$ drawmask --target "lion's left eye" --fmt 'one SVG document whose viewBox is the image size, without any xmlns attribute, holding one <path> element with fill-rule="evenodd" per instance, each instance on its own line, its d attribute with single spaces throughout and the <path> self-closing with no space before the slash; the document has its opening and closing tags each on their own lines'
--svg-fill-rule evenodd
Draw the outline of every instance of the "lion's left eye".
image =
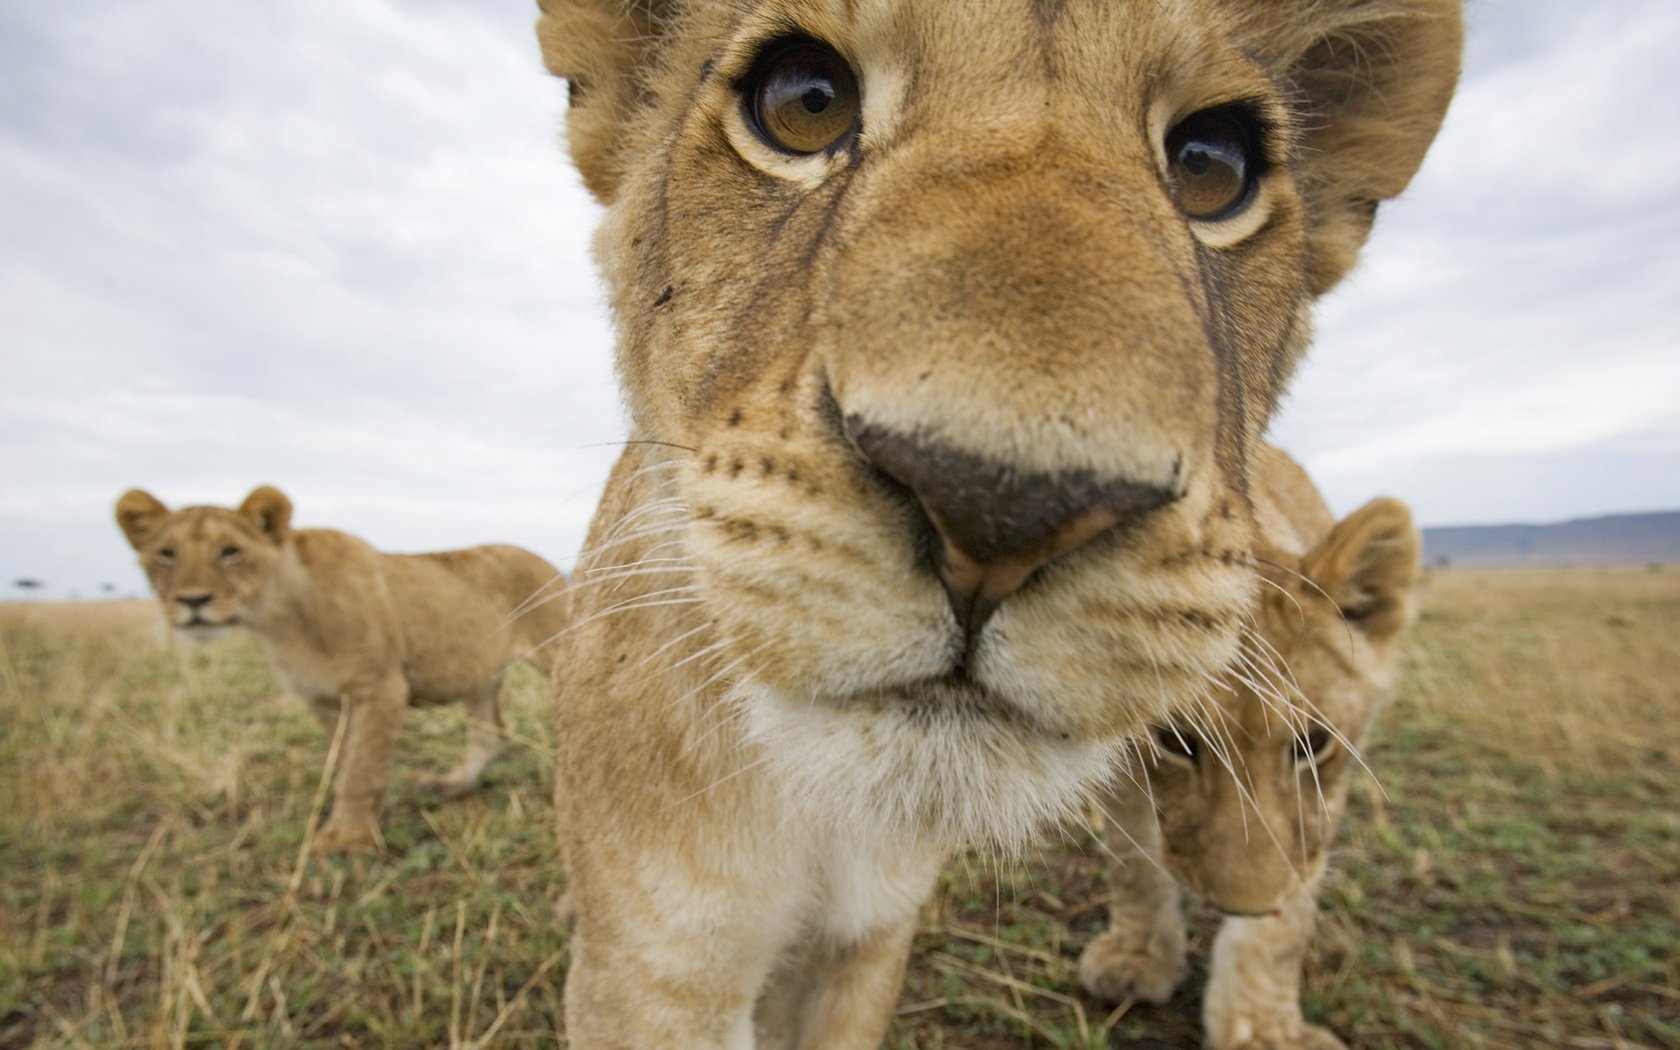
<svg viewBox="0 0 1680 1050">
<path fill-rule="evenodd" d="M 1302 736 L 1296 736 L 1294 744 L 1294 758 L 1297 763 L 1304 763 L 1311 759 L 1317 763 L 1321 763 L 1325 761 L 1331 748 L 1335 741 L 1331 734 L 1323 728 L 1314 728 Z"/>
<path fill-rule="evenodd" d="M 1166 152 L 1170 179 L 1175 201 L 1182 212 L 1192 220 L 1212 222 L 1231 217 L 1249 202 L 1260 164 L 1252 122 L 1245 119 L 1242 111 L 1232 106 L 1198 112 L 1178 124 L 1166 138 Z"/>
<path fill-rule="evenodd" d="M 829 46 L 808 38 L 798 38 L 766 52 L 742 85 L 750 123 L 763 139 L 776 147 L 795 154 L 814 154 L 833 147 L 855 129 L 861 109 L 860 92 L 856 76 L 845 60 Z"/>
<path fill-rule="evenodd" d="M 237 561 L 242 555 L 242 549 L 236 546 L 229 545 L 221 548 L 218 553 L 218 557 L 224 561 Z"/>
<path fill-rule="evenodd" d="M 1196 736 L 1178 727 L 1159 726 L 1155 728 L 1156 743 L 1162 754 L 1177 759 L 1193 763 L 1198 762 L 1201 750 L 1201 743 Z"/>
</svg>

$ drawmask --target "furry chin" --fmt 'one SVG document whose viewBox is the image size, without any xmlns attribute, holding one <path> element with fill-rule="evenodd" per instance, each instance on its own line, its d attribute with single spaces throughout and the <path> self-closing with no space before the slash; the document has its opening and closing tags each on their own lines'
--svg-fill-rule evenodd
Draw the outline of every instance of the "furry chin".
<svg viewBox="0 0 1680 1050">
<path fill-rule="evenodd" d="M 173 628 L 176 637 L 192 644 L 205 644 L 219 639 L 230 633 L 234 629 L 232 624 L 190 624 Z"/>
<path fill-rule="evenodd" d="M 1002 712 L 985 709 L 959 695 L 931 695 L 919 701 L 802 699 L 748 684 L 738 692 L 748 737 L 765 750 L 771 769 L 794 794 L 802 808 L 848 827 L 869 829 L 884 837 L 912 838 L 950 849 L 975 844 L 1018 849 L 1042 826 L 1075 811 L 1110 773 L 1114 752 L 1106 743 L 1072 739 L 1035 729 Z"/>
</svg>

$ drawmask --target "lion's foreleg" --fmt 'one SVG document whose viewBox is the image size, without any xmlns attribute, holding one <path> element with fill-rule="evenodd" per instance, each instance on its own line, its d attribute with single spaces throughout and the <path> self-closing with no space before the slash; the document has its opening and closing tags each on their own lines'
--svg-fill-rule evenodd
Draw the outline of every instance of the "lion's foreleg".
<svg viewBox="0 0 1680 1050">
<path fill-rule="evenodd" d="M 1326 1029 L 1307 1024 L 1302 1015 L 1300 1003 L 1301 970 L 1314 929 L 1317 907 L 1317 881 L 1292 898 L 1276 914 L 1257 918 L 1230 917 L 1225 920 L 1215 940 L 1204 1004 L 1204 1021 L 1207 1045 L 1214 1050 L 1345 1050 L 1343 1043 Z"/>
<path fill-rule="evenodd" d="M 815 959 L 792 987 L 796 994 L 786 997 L 778 1019 L 767 1016 L 766 1008 L 774 1009 L 775 988 L 760 1009 L 760 1050 L 871 1050 L 882 1043 L 899 998 L 918 916 L 913 914 L 900 923 L 872 932 L 861 941 Z"/>
<path fill-rule="evenodd" d="M 1186 949 L 1178 886 L 1160 862 L 1160 832 L 1148 794 L 1129 782 L 1104 795 L 1104 848 L 1110 859 L 1108 912 L 1110 928 L 1086 946 L 1079 963 L 1080 983 L 1095 996 L 1114 1003 L 1131 997 L 1154 1003 L 1166 1002 L 1186 973 Z"/>
<path fill-rule="evenodd" d="M 649 899 L 642 910 L 645 929 L 600 920 L 600 911 L 581 905 L 571 944 L 572 959 L 564 992 L 568 1044 L 578 1050 L 754 1050 L 753 1005 L 765 970 L 758 960 L 742 957 L 735 939 L 726 931 L 711 939 L 686 936 L 680 909 Z"/>
<path fill-rule="evenodd" d="M 503 748 L 505 732 L 499 704 L 500 681 L 491 681 L 467 699 L 465 715 L 467 740 L 465 753 L 452 771 L 437 780 L 436 786 L 450 796 L 464 795 L 477 787 L 484 770 Z"/>
<path fill-rule="evenodd" d="M 317 850 L 368 849 L 378 844 L 378 819 L 408 699 L 408 686 L 401 676 L 392 674 L 365 684 L 357 684 L 345 689 L 343 702 L 348 710 L 349 721 L 342 750 L 343 757 L 335 789 L 333 812 L 314 840 Z"/>
<path fill-rule="evenodd" d="M 334 697 L 329 699 L 313 698 L 307 701 L 311 711 L 321 727 L 329 746 L 336 734 L 343 707 L 340 699 Z"/>
</svg>

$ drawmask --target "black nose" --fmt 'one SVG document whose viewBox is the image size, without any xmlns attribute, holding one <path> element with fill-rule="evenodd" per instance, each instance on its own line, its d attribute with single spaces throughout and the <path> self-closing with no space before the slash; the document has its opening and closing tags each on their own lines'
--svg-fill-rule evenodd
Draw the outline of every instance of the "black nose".
<svg viewBox="0 0 1680 1050">
<path fill-rule="evenodd" d="M 940 541 L 938 571 L 960 624 L 972 639 L 1004 599 L 1018 590 L 1038 568 L 1119 524 L 1136 519 L 1176 501 L 1183 493 L 1167 487 L 1104 476 L 1082 469 L 1050 473 L 1034 472 L 923 438 L 873 425 L 855 415 L 846 418 L 847 435 L 871 463 L 915 496 Z"/>
<path fill-rule="evenodd" d="M 212 594 L 178 594 L 174 600 L 192 610 L 196 610 L 208 604 L 212 599 Z"/>
</svg>

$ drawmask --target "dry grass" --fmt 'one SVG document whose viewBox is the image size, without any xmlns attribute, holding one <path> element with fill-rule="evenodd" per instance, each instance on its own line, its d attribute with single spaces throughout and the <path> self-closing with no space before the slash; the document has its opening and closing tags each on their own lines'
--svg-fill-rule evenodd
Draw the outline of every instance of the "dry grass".
<svg viewBox="0 0 1680 1050">
<path fill-rule="evenodd" d="M 1680 756 L 1680 682 L 1680 568 L 1617 567 L 1433 572 L 1426 582 L 1426 602 L 1406 670 L 1406 700 L 1420 718 L 1445 720 L 1474 733 L 1503 754 L 1532 760 L 1548 773 L 1587 773 L 1627 763 L 1632 756 Z"/>
<path fill-rule="evenodd" d="M 526 744 L 490 768 L 488 790 L 464 801 L 431 807 L 414 782 L 449 765 L 460 742 L 458 711 L 415 712 L 404 740 L 385 826 L 392 849 L 382 860 L 306 861 L 297 852 L 319 785 L 323 740 L 301 705 L 283 699 L 248 641 L 182 651 L 167 643 L 150 604 L 0 606 L 0 1045 L 554 1045 L 567 938 L 551 917 L 559 886 L 551 859 L 544 685 L 532 675 L 515 681 L 509 699 L 514 730 Z M 1371 756 L 1387 791 L 1357 788 L 1308 981 L 1308 1011 L 1362 1047 L 1680 1047 L 1680 570 L 1586 569 L 1434 573 L 1407 658 L 1407 684 Z M 928 911 L 890 1047 L 1196 1046 L 1199 971 L 1166 1008 L 1114 1008 L 1084 998 L 1073 975 L 1078 949 L 1101 925 L 1102 864 L 1080 832 L 1028 858 L 959 858 Z M 1192 908 L 1195 943 L 1205 950 L 1212 920 Z"/>
</svg>

